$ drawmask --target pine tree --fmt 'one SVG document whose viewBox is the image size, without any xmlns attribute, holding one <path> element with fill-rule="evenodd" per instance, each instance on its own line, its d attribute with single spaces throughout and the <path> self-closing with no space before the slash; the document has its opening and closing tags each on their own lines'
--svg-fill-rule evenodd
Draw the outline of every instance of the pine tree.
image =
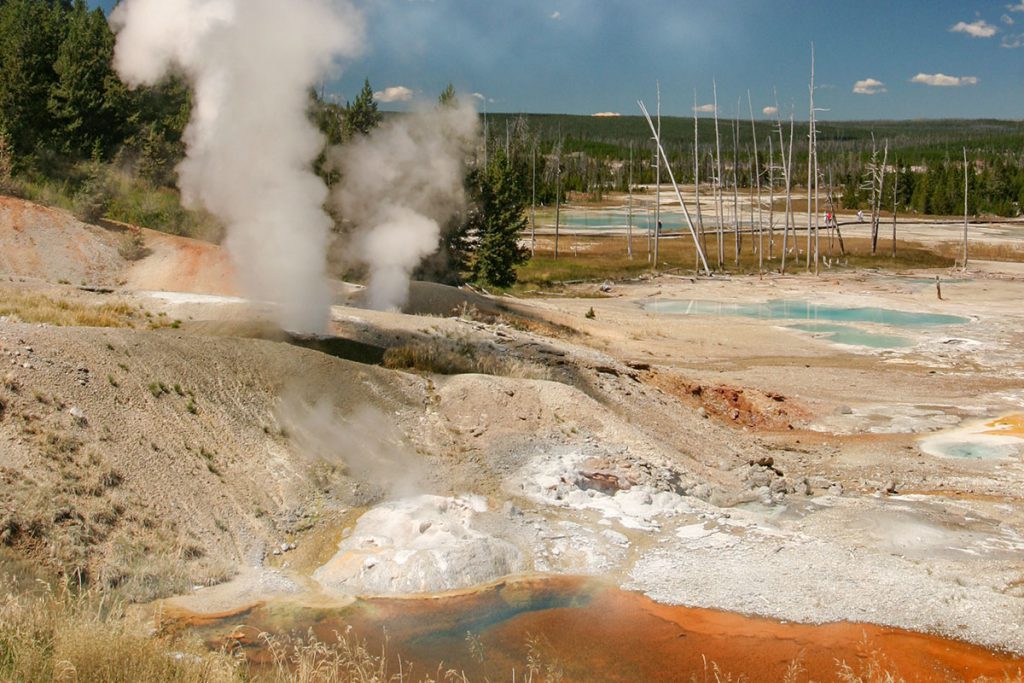
<svg viewBox="0 0 1024 683">
<path fill-rule="evenodd" d="M 453 83 L 449 83 L 439 96 L 438 101 L 439 106 L 444 107 L 450 107 L 454 108 L 458 105 L 458 101 Z"/>
<path fill-rule="evenodd" d="M 363 88 L 352 103 L 346 103 L 344 121 L 344 139 L 350 139 L 358 134 L 366 135 L 379 125 L 382 119 L 382 115 L 378 110 L 378 105 L 374 99 L 373 91 L 367 78 Z"/>
<path fill-rule="evenodd" d="M 509 287 L 516 282 L 516 267 L 529 260 L 529 251 L 520 245 L 520 238 L 528 223 L 525 211 L 526 194 L 520 178 L 501 148 L 493 153 L 486 168 L 474 172 L 471 178 L 470 188 L 475 200 L 475 210 L 470 219 L 470 232 L 476 239 L 476 247 L 472 265 L 473 279 L 496 287 Z"/>
<path fill-rule="evenodd" d="M 54 122 L 56 137 L 63 152 L 78 156 L 85 156 L 98 146 L 106 157 L 123 137 L 124 113 L 126 90 L 112 70 L 114 38 L 101 9 L 89 10 L 84 0 L 76 0 L 65 21 L 66 29 L 53 66 L 57 79 L 50 92 L 48 108 Z"/>
<path fill-rule="evenodd" d="M 56 79 L 53 67 L 61 38 L 64 15 L 68 8 L 62 3 L 37 0 L 7 0 L 0 3 L 0 125 L 6 129 L 16 153 L 22 155 L 32 154 L 37 146 L 49 143 L 53 129 L 53 123 L 48 107 L 49 96 Z"/>
</svg>

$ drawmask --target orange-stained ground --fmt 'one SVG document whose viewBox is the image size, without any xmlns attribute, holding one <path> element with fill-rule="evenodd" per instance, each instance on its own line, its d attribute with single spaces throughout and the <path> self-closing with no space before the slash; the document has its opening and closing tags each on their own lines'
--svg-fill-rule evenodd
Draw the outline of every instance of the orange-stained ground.
<svg viewBox="0 0 1024 683">
<path fill-rule="evenodd" d="M 206 618 L 190 622 L 213 646 L 238 642 L 255 662 L 267 661 L 257 636 L 260 632 L 304 634 L 310 627 L 320 640 L 332 641 L 349 626 L 379 652 L 382 629 L 386 629 L 390 655 L 412 663 L 419 674 L 436 673 L 438 662 L 465 673 L 472 680 L 507 680 L 513 669 L 524 674 L 531 641 L 544 664 L 560 668 L 566 681 L 684 681 L 717 667 L 724 673 L 754 681 L 781 681 L 790 667 L 799 667 L 798 681 L 835 679 L 843 664 L 863 674 L 871 664 L 907 681 L 971 681 L 983 677 L 1016 677 L 1024 668 L 1023 658 L 935 636 L 870 625 L 845 623 L 818 625 L 790 624 L 718 611 L 661 605 L 641 595 L 617 590 L 586 579 L 557 578 L 506 583 L 475 593 L 428 599 L 382 599 L 363 601 L 344 609 L 315 609 L 282 603 L 267 605 L 211 624 Z"/>
<path fill-rule="evenodd" d="M 1014 436 L 1024 438 L 1024 413 L 1014 413 L 999 418 L 985 424 L 992 429 L 986 433 L 999 435 Z"/>
</svg>

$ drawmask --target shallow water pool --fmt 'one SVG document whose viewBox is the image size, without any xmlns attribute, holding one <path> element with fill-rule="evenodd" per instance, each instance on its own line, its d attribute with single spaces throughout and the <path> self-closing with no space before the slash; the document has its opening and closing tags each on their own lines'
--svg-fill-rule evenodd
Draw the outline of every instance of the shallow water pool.
<svg viewBox="0 0 1024 683">
<path fill-rule="evenodd" d="M 930 444 L 926 452 L 943 457 L 973 460 L 1000 460 L 1012 458 L 1021 450 L 1018 446 L 1011 444 L 1000 444 L 984 443 L 976 441 L 948 441 Z"/>
<path fill-rule="evenodd" d="M 839 344 L 861 346 L 870 348 L 885 349 L 901 348 L 912 346 L 914 342 L 904 337 L 867 332 L 851 326 L 822 323 L 801 323 L 787 326 L 788 328 L 808 332 L 821 334 L 829 341 Z"/>
<path fill-rule="evenodd" d="M 900 328 L 918 328 L 932 326 L 965 324 L 971 321 L 965 317 L 942 314 L 913 312 L 871 307 L 848 307 L 820 304 L 804 300 L 777 300 L 758 303 L 743 304 L 694 299 L 690 300 L 665 300 L 650 302 L 643 307 L 647 311 L 672 314 L 743 317 L 773 320 L 805 320 L 835 322 L 868 323 L 882 324 Z"/>
<path fill-rule="evenodd" d="M 813 625 L 785 623 L 712 610 L 667 606 L 591 579 L 553 578 L 505 582 L 468 594 L 412 599 L 363 599 L 347 607 L 332 609 L 273 602 L 218 620 L 195 619 L 191 626 L 212 648 L 233 647 L 257 666 L 272 662 L 260 633 L 314 635 L 323 642 L 337 642 L 338 634 L 365 638 L 371 654 L 386 646 L 391 670 L 397 673 L 399 656 L 408 680 L 419 680 L 427 674 L 444 681 L 443 671 L 452 670 L 475 681 L 519 679 L 579 681 L 671 681 L 701 679 L 711 661 L 728 674 L 754 680 L 783 680 L 790 662 L 800 660 L 807 676 L 817 680 L 834 680 L 839 660 L 856 663 L 864 643 L 884 653 L 889 669 L 909 680 L 970 680 L 982 675 L 999 676 L 1024 664 L 1021 659 L 938 637 L 865 624 L 844 623 Z M 187 615 L 178 615 L 179 624 L 189 628 Z"/>
</svg>

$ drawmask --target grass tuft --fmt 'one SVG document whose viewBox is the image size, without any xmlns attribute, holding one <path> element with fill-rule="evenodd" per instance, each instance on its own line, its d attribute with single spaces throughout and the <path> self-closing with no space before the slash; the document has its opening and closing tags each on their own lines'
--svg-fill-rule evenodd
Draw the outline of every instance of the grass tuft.
<svg viewBox="0 0 1024 683">
<path fill-rule="evenodd" d="M 96 305 L 89 305 L 56 298 L 41 294 L 7 291 L 0 303 L 0 316 L 10 316 L 26 323 L 38 323 L 69 327 L 106 327 L 111 328 L 132 327 L 136 311 L 126 303 L 108 303 Z"/>
</svg>

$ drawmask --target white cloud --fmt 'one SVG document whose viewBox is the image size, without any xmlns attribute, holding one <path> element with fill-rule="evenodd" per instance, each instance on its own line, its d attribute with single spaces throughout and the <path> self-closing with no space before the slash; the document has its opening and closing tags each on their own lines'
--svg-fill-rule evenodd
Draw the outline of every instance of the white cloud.
<svg viewBox="0 0 1024 683">
<path fill-rule="evenodd" d="M 866 78 L 868 79 L 859 80 L 854 84 L 852 92 L 856 94 L 867 95 L 872 95 L 887 92 L 887 90 L 884 83 L 874 78 Z"/>
<path fill-rule="evenodd" d="M 1004 24 L 1009 25 L 1013 25 L 1015 22 L 1013 18 L 1006 14 L 1003 14 L 1000 19 Z"/>
<path fill-rule="evenodd" d="M 965 33 L 975 38 L 989 38 L 993 36 L 998 32 L 998 28 L 989 24 L 983 20 L 979 20 L 969 23 L 960 21 L 949 29 L 952 32 L 958 32 Z"/>
<path fill-rule="evenodd" d="M 1003 37 L 1001 41 L 1001 47 L 1012 49 L 1019 48 L 1024 46 L 1024 33 L 1019 33 L 1017 34 L 1009 34 Z"/>
<path fill-rule="evenodd" d="M 1006 7 L 1009 11 L 1014 12 L 1024 12 L 1024 1 L 1015 4 L 1007 5 Z"/>
<path fill-rule="evenodd" d="M 592 117 L 611 118 L 617 117 L 621 117 L 621 113 L 615 112 L 598 112 L 591 115 Z"/>
<path fill-rule="evenodd" d="M 480 101 L 486 101 L 487 98 L 481 93 L 477 92 L 473 92 L 470 96 Z"/>
<path fill-rule="evenodd" d="M 956 87 L 974 85 L 978 84 L 978 78 L 973 76 L 967 76 L 961 77 L 949 76 L 941 73 L 931 74 L 919 73 L 911 79 L 911 82 L 924 84 L 932 86 L 949 87 Z"/>
<path fill-rule="evenodd" d="M 382 103 L 405 102 L 411 100 L 414 94 L 412 90 L 404 86 L 392 86 L 373 94 L 374 99 Z"/>
<path fill-rule="evenodd" d="M 693 111 L 697 113 L 715 113 L 715 105 L 712 103 L 708 103 L 693 107 Z"/>
<path fill-rule="evenodd" d="M 561 19 L 561 15 L 560 11 L 554 11 L 550 16 L 551 19 L 556 21 Z"/>
<path fill-rule="evenodd" d="M 773 116 L 778 114 L 778 107 L 774 106 L 767 106 L 762 109 L 762 113 L 767 116 Z"/>
</svg>

